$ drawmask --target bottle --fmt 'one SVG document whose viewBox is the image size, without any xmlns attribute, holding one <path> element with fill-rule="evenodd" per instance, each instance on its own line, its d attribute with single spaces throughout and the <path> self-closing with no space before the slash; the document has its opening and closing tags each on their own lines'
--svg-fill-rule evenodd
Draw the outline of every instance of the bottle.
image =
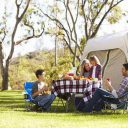
<svg viewBox="0 0 128 128">
<path fill-rule="evenodd" d="M 76 67 L 72 67 L 72 68 L 68 73 L 69 76 L 73 76 L 76 75 L 76 70 L 77 68 Z"/>
</svg>

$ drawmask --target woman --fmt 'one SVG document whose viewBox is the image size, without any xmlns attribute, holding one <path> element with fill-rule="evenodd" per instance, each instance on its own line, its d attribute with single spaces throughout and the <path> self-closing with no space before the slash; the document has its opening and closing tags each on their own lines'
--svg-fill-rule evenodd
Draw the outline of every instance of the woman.
<svg viewBox="0 0 128 128">
<path fill-rule="evenodd" d="M 83 61 L 81 65 L 81 69 L 80 76 L 89 77 L 90 75 L 90 70 L 91 66 L 89 61 L 90 60 L 87 59 L 83 60 Z"/>
<path fill-rule="evenodd" d="M 91 56 L 90 59 L 89 59 L 92 66 L 90 70 L 90 77 L 93 78 L 98 78 L 98 80 L 101 80 L 102 78 L 102 69 L 99 59 L 95 56 Z"/>
<path fill-rule="evenodd" d="M 81 68 L 80 77 L 82 77 L 89 78 L 90 74 L 90 70 L 91 66 L 89 60 L 88 59 L 84 59 L 81 65 L 80 64 Z M 83 97 L 79 97 L 79 93 L 77 98 L 77 94 L 75 94 L 75 104 L 76 110 L 81 111 L 82 111 L 83 107 L 84 107 L 85 103 L 83 99 Z"/>
</svg>

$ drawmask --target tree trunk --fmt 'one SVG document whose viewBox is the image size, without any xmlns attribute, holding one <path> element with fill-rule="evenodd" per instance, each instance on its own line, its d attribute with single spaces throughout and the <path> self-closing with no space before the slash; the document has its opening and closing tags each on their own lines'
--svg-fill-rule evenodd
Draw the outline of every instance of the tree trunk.
<svg viewBox="0 0 128 128">
<path fill-rule="evenodd" d="M 55 66 L 57 66 L 57 37 L 55 37 Z"/>
<path fill-rule="evenodd" d="M 8 67 L 5 67 L 4 70 L 2 77 L 2 90 L 8 90 Z"/>
<path fill-rule="evenodd" d="M 2 42 L 0 42 L 0 68 L 2 79 L 2 90 L 7 90 L 8 88 L 8 75 L 9 77 L 8 73 L 9 65 L 9 60 L 6 60 L 6 64 L 3 63 L 4 57 L 2 51 Z"/>
<path fill-rule="evenodd" d="M 5 67 L 3 67 L 2 71 L 3 69 L 2 78 L 2 90 L 8 90 L 8 86 L 9 80 L 8 79 L 9 75 L 8 72 L 9 66 L 9 62 L 6 62 L 6 63 Z"/>
<path fill-rule="evenodd" d="M 74 68 L 76 66 L 76 62 L 77 50 L 77 46 L 75 46 L 75 52 L 73 53 L 75 53 L 73 57 L 73 62 L 72 63 Z"/>
</svg>

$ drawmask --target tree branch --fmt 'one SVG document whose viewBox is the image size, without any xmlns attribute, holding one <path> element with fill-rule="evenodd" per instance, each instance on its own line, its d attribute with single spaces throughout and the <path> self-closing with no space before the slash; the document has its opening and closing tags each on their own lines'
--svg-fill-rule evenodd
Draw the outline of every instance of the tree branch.
<svg viewBox="0 0 128 128">
<path fill-rule="evenodd" d="M 17 0 L 15 0 L 16 8 L 17 6 L 16 18 L 16 22 L 14 26 L 14 27 L 11 38 L 11 49 L 8 57 L 6 61 L 7 61 L 8 64 L 9 62 L 9 61 L 12 57 L 14 50 L 15 41 L 14 40 L 17 29 L 19 24 L 27 10 L 30 3 L 30 0 L 27 0 L 26 6 L 22 13 L 20 17 L 18 17 L 19 15 L 19 9 L 20 7 Z"/>
<path fill-rule="evenodd" d="M 65 16 L 66 14 L 66 20 L 70 33 L 72 33 L 72 32 L 69 21 L 68 20 L 68 10 L 66 6 L 65 1 L 64 4 L 66 11 Z"/>
<path fill-rule="evenodd" d="M 35 32 L 34 27 L 26 22 L 25 21 L 24 25 L 30 28 L 31 30 L 32 28 L 33 37 L 35 34 Z"/>
<path fill-rule="evenodd" d="M 20 40 L 15 42 L 15 45 L 18 45 L 24 41 L 34 38 L 38 38 L 38 37 L 42 36 L 42 35 L 44 32 L 44 27 L 41 33 L 37 35 L 35 35 L 35 31 L 33 27 L 33 26 L 26 24 L 26 26 L 30 27 L 32 29 L 33 33 L 32 35 Z"/>
<path fill-rule="evenodd" d="M 68 42 L 64 37 L 63 39 L 68 47 L 71 53 L 75 56 L 75 54 L 72 49 Z M 77 55 L 76 57 L 79 62 L 80 60 L 80 59 Z"/>
<path fill-rule="evenodd" d="M 91 38 L 95 37 L 95 36 L 97 33 L 101 25 L 108 14 L 112 9 L 120 3 L 124 1 L 125 0 L 121 0 L 114 4 L 113 5 L 114 0 L 112 0 L 112 1 L 109 8 L 103 16 L 100 21 L 95 30 L 90 37 Z"/>
<path fill-rule="evenodd" d="M 83 0 L 82 1 L 82 12 L 83 16 L 85 25 L 84 23 L 85 27 L 85 30 L 84 28 L 85 32 L 85 34 L 87 41 L 88 39 L 88 23 L 86 17 L 86 15 L 84 9 L 86 1 L 83 2 Z"/>
<path fill-rule="evenodd" d="M 20 1 L 19 5 L 20 7 L 23 2 L 23 0 L 21 0 L 21 3 Z"/>
<path fill-rule="evenodd" d="M 83 7 L 84 7 L 87 1 L 88 0 L 82 0 L 82 3 Z"/>
<path fill-rule="evenodd" d="M 19 16 L 20 22 L 26 12 L 30 3 L 31 0 L 27 0 L 27 3 L 25 8 L 20 17 Z"/>
<path fill-rule="evenodd" d="M 2 43 L 3 42 L 6 36 L 6 32 L 4 30 L 4 35 L 2 39 Z"/>
<path fill-rule="evenodd" d="M 76 19 L 74 21 L 73 15 L 69 6 L 69 0 L 68 0 L 66 6 L 65 4 L 65 9 L 68 10 L 69 13 L 71 18 L 72 24 L 73 25 L 72 30 L 70 29 L 70 33 L 72 41 L 74 42 L 78 49 L 80 53 L 81 55 L 82 53 L 82 52 L 79 45 L 78 44 L 78 40 L 76 30 L 76 22 L 78 18 L 78 14 L 79 4 L 79 0 L 78 0 L 77 11 Z M 69 21 L 68 23 L 68 18 L 66 18 L 66 20 L 68 24 L 69 28 L 70 28 Z M 75 39 L 73 39 L 73 32 L 74 34 Z"/>
<path fill-rule="evenodd" d="M 89 31 L 91 32 L 93 26 L 95 22 L 95 21 L 101 12 L 108 1 L 109 0 L 105 0 L 105 1 L 101 6 L 99 10 L 95 16 L 92 20 L 91 25 Z M 89 33 L 89 35 L 90 35 L 90 34 Z"/>
</svg>

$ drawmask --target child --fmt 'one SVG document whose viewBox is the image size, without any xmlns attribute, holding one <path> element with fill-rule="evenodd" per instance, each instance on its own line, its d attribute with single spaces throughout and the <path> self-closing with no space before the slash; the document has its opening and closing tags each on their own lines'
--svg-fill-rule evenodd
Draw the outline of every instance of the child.
<svg viewBox="0 0 128 128">
<path fill-rule="evenodd" d="M 35 103 L 38 103 L 38 106 L 42 107 L 43 111 L 49 111 L 52 103 L 56 97 L 54 94 L 46 94 L 45 92 L 49 91 L 48 90 L 48 88 L 45 83 L 45 74 L 44 70 L 40 69 L 39 69 L 35 72 L 36 78 L 37 76 L 37 81 L 35 81 L 32 87 L 32 96 L 34 100 Z"/>
<path fill-rule="evenodd" d="M 90 73 L 90 67 L 91 69 L 90 63 L 88 59 L 87 59 L 83 60 L 83 61 L 81 65 L 81 69 L 80 76 L 89 77 Z"/>
<path fill-rule="evenodd" d="M 89 59 L 92 66 L 90 70 L 90 77 L 93 78 L 97 78 L 99 80 L 103 79 L 102 78 L 102 72 L 101 65 L 99 59 L 95 56 L 91 56 L 90 59 Z"/>
</svg>

